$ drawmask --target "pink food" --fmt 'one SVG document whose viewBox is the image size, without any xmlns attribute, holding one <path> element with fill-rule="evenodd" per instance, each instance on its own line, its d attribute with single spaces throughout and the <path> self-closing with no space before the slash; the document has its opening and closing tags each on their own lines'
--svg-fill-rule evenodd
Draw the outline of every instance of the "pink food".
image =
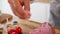
<svg viewBox="0 0 60 34">
<path fill-rule="evenodd" d="M 33 30 L 30 32 L 28 33 L 31 34 L 55 34 L 55 28 L 50 24 L 46 22 L 47 23 L 44 23 L 39 27 L 38 28 Z"/>
</svg>

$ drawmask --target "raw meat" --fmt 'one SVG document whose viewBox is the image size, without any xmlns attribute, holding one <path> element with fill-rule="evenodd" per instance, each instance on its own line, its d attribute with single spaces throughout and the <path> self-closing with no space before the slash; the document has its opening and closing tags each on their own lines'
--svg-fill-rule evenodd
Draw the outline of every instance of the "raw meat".
<svg viewBox="0 0 60 34">
<path fill-rule="evenodd" d="M 39 27 L 38 28 L 33 30 L 30 32 L 28 33 L 31 34 L 55 34 L 55 28 L 50 24 L 46 22 L 47 23 L 44 23 Z"/>
</svg>

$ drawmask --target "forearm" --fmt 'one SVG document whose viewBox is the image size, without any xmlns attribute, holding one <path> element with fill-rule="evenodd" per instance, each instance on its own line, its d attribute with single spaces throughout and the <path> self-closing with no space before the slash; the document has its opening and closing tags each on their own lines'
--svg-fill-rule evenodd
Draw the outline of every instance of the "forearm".
<svg viewBox="0 0 60 34">
<path fill-rule="evenodd" d="M 9 2 L 14 14 L 23 19 L 27 19 L 30 18 L 30 11 L 29 13 L 30 9 L 30 4 L 29 6 L 28 2 L 26 3 L 22 2 L 24 3 L 24 8 L 26 9 L 23 9 L 21 4 L 19 0 L 9 0 Z M 25 2 L 27 1 L 25 0 L 24 0 Z"/>
<path fill-rule="evenodd" d="M 24 10 L 23 9 L 19 1 L 20 0 L 16 0 L 15 5 L 16 3 L 16 8 L 19 13 L 22 14 Z"/>
<path fill-rule="evenodd" d="M 13 11 L 14 13 L 16 9 L 16 12 L 21 13 L 19 14 L 23 14 L 23 10 L 24 11 L 19 1 L 20 0 L 8 0 L 8 1 L 10 4 Z M 13 9 L 14 7 L 14 11 Z M 13 6 L 13 7 L 12 8 L 12 6 Z"/>
</svg>

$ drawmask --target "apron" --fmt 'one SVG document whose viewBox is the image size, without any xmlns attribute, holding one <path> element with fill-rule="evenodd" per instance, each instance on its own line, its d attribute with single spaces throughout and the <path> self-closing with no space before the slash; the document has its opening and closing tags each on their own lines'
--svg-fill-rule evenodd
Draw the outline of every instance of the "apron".
<svg viewBox="0 0 60 34">
<path fill-rule="evenodd" d="M 60 0 L 53 0 L 51 1 L 50 12 L 50 21 L 54 26 L 59 27 L 60 27 Z"/>
</svg>

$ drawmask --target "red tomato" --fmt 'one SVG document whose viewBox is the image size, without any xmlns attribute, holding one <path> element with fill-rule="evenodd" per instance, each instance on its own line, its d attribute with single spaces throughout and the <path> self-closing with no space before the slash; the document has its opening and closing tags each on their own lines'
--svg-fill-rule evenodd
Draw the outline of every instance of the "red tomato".
<svg viewBox="0 0 60 34">
<path fill-rule="evenodd" d="M 22 31 L 23 30 L 19 27 L 17 27 L 16 30 L 16 32 L 21 33 Z"/>
<path fill-rule="evenodd" d="M 14 29 L 11 29 L 8 31 L 9 33 L 10 34 L 15 31 Z"/>
<path fill-rule="evenodd" d="M 17 32 L 13 32 L 10 34 L 19 34 Z"/>
</svg>

